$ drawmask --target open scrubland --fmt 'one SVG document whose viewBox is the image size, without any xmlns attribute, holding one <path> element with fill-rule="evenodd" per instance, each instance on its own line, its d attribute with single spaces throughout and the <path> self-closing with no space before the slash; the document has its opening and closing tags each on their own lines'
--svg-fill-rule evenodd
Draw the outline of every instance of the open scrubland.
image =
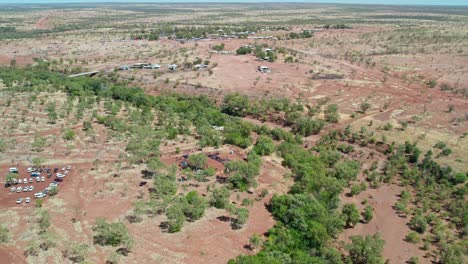
<svg viewBox="0 0 468 264">
<path fill-rule="evenodd" d="M 384 6 L 301 4 L 69 4 L 65 5 L 0 5 L 0 195 L 0 263 L 357 263 L 467 263 L 468 202 L 467 198 L 468 116 L 468 8 L 462 7 Z M 10 189 L 25 186 L 14 182 L 25 177 L 35 189 L 29 193 Z M 65 168 L 67 175 L 47 174 L 47 168 Z M 43 195 L 34 195 L 54 181 L 58 184 Z M 33 180 L 32 169 L 46 177 L 43 182 Z M 68 76 L 91 71 L 80 78 Z"/>
</svg>

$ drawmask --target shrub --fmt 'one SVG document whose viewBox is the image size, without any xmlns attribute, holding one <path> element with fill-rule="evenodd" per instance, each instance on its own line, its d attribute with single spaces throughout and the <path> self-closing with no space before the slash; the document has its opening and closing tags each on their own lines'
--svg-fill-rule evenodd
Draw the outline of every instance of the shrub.
<svg viewBox="0 0 468 264">
<path fill-rule="evenodd" d="M 422 234 L 423 233 L 426 231 L 427 227 L 427 222 L 426 218 L 422 215 L 416 215 L 410 220 L 409 225 L 411 229 L 418 232 Z"/>
<path fill-rule="evenodd" d="M 66 128 L 63 133 L 62 136 L 63 139 L 65 140 L 69 140 L 69 141 L 74 139 L 76 135 L 76 132 L 73 130 L 69 128 Z"/>
<path fill-rule="evenodd" d="M 107 245 L 115 247 L 120 246 L 124 247 L 128 249 L 131 249 L 134 243 L 134 242 L 129 233 L 127 227 L 123 223 L 119 222 L 107 223 L 105 219 L 101 218 L 96 220 L 96 225 L 92 228 L 95 233 L 94 238 L 94 243 L 103 246 L 107 246 Z"/>
<path fill-rule="evenodd" d="M 201 153 L 200 154 L 196 154 L 190 155 L 187 161 L 189 166 L 193 169 L 203 169 L 206 167 L 207 163 L 207 157 L 205 154 Z"/>
<path fill-rule="evenodd" d="M 363 212 L 362 215 L 365 222 L 368 223 L 372 220 L 373 216 L 373 208 L 370 206 L 366 206 L 366 207 Z"/>
<path fill-rule="evenodd" d="M 342 209 L 342 217 L 346 225 L 346 226 L 350 227 L 356 225 L 354 224 L 358 223 L 360 216 L 359 217 L 359 212 L 355 204 L 349 203 L 347 204 L 345 204 Z"/>
<path fill-rule="evenodd" d="M 359 264 L 383 264 L 384 262 L 383 258 L 381 254 L 385 242 L 378 233 L 373 235 L 369 235 L 364 237 L 360 236 L 350 236 L 352 243 L 345 246 L 349 254 L 350 263 Z"/>
<path fill-rule="evenodd" d="M 406 241 L 412 243 L 417 243 L 419 242 L 421 238 L 420 238 L 419 234 L 413 231 L 409 233 L 408 233 L 406 237 L 405 238 Z"/>
<path fill-rule="evenodd" d="M 257 141 L 253 150 L 259 155 L 270 155 L 275 149 L 275 145 L 273 141 L 269 136 L 261 135 L 257 138 Z"/>
<path fill-rule="evenodd" d="M 6 243 L 10 241 L 10 233 L 9 229 L 5 226 L 4 225 L 0 225 L 0 244 L 2 243 Z"/>
</svg>

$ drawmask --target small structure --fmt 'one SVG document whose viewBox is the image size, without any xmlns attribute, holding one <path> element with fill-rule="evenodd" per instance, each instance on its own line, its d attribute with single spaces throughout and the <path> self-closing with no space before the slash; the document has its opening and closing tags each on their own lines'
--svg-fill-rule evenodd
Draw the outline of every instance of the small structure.
<svg viewBox="0 0 468 264">
<path fill-rule="evenodd" d="M 177 69 L 178 65 L 174 64 L 171 64 L 167 66 L 169 70 L 175 71 Z"/>
<path fill-rule="evenodd" d="M 99 73 L 99 71 L 92 71 L 90 72 L 86 72 L 75 74 L 70 75 L 67 77 L 71 78 L 78 77 L 86 76 L 91 77 Z"/>
<path fill-rule="evenodd" d="M 258 67 L 258 71 L 259 71 L 263 73 L 270 73 L 271 71 L 269 67 L 265 66 L 260 66 Z"/>
<path fill-rule="evenodd" d="M 119 67 L 119 70 L 123 71 L 130 70 L 130 66 L 126 65 Z"/>
</svg>

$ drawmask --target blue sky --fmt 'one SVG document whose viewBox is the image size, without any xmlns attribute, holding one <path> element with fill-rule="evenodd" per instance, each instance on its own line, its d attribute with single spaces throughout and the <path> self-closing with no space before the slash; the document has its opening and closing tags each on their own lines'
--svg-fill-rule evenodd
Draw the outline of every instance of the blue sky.
<svg viewBox="0 0 468 264">
<path fill-rule="evenodd" d="M 292 0 L 288 1 L 272 0 L 259 0 L 255 1 L 247 0 L 0 0 L 0 3 L 75 3 L 106 2 L 126 2 L 131 3 L 140 2 L 155 2 L 174 3 L 189 2 L 193 3 L 198 2 L 220 2 L 218 3 L 227 2 L 297 2 L 320 3 L 335 3 L 358 4 L 371 4 L 414 5 L 461 5 L 468 6 L 468 0 L 301 0 Z"/>
</svg>

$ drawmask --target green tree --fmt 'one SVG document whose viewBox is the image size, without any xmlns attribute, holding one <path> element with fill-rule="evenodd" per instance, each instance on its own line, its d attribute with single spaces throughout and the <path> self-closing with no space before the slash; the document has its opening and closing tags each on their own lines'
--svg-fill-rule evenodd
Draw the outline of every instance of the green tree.
<svg viewBox="0 0 468 264">
<path fill-rule="evenodd" d="M 372 106 L 366 101 L 365 101 L 361 103 L 360 108 L 361 112 L 364 113 Z"/>
<path fill-rule="evenodd" d="M 414 217 L 410 220 L 409 225 L 411 229 L 418 232 L 422 234 L 423 233 L 426 231 L 427 227 L 427 222 L 426 218 L 422 215 L 420 214 L 416 214 L 418 215 L 412 216 Z"/>
<path fill-rule="evenodd" d="M 373 208 L 370 206 L 366 206 L 362 214 L 363 218 L 366 223 L 368 223 L 372 220 L 373 216 Z"/>
<path fill-rule="evenodd" d="M 183 208 L 184 214 L 188 219 L 192 221 L 200 219 L 203 215 L 204 215 L 207 203 L 206 200 L 195 191 L 192 191 L 187 194 L 185 198 L 185 202 Z"/>
<path fill-rule="evenodd" d="M 247 96 L 239 94 L 240 93 L 232 93 L 234 94 L 229 94 L 224 97 L 223 102 L 221 106 L 221 111 L 227 114 L 237 116 L 245 116 L 249 107 L 249 101 Z"/>
<path fill-rule="evenodd" d="M 45 160 L 44 158 L 40 157 L 35 157 L 32 159 L 32 163 L 34 167 L 40 167 L 44 164 Z"/>
<path fill-rule="evenodd" d="M 19 174 L 15 173 L 8 173 L 5 178 L 5 181 L 8 182 L 13 182 L 13 180 L 18 178 Z"/>
<path fill-rule="evenodd" d="M 203 169 L 206 167 L 207 163 L 207 157 L 204 153 L 200 153 L 198 154 L 193 154 L 189 156 L 187 161 L 189 166 L 193 169 Z"/>
<path fill-rule="evenodd" d="M 349 254 L 349 258 L 352 264 L 383 264 L 384 260 L 381 254 L 385 242 L 378 233 L 373 235 L 369 235 L 364 237 L 360 236 L 351 236 L 350 238 L 352 242 L 345 247 Z"/>
<path fill-rule="evenodd" d="M 84 262 L 89 250 L 89 246 L 87 244 L 83 243 L 73 243 L 70 247 L 70 248 L 66 250 L 65 254 L 69 260 L 70 260 L 74 263 L 80 263 Z"/>
<path fill-rule="evenodd" d="M 182 207 L 179 203 L 176 203 L 168 208 L 166 211 L 166 215 L 168 219 L 168 224 L 169 226 L 168 231 L 171 233 L 177 232 L 181 230 L 186 219 Z"/>
<path fill-rule="evenodd" d="M 74 139 L 76 135 L 76 133 L 73 129 L 67 128 L 63 131 L 62 137 L 64 140 L 68 140 L 69 141 Z"/>
<path fill-rule="evenodd" d="M 54 196 L 58 194 L 58 187 L 55 186 L 49 189 L 49 193 L 48 194 L 53 197 Z"/>
<path fill-rule="evenodd" d="M 33 142 L 31 143 L 31 147 L 33 151 L 38 152 L 42 152 L 46 146 L 47 144 L 47 140 L 44 136 L 43 138 L 39 133 L 36 133 L 34 136 Z"/>
<path fill-rule="evenodd" d="M 253 150 L 259 155 L 270 155 L 275 149 L 275 143 L 269 136 L 261 135 L 257 138 L 257 141 Z"/>
<path fill-rule="evenodd" d="M 249 241 L 250 243 L 250 247 L 255 250 L 261 247 L 263 243 L 263 241 L 261 237 L 256 233 L 254 233 L 251 237 Z"/>
<path fill-rule="evenodd" d="M 2 243 L 6 243 L 10 241 L 10 233 L 9 229 L 5 226 L 4 225 L 0 225 L 0 244 Z"/>
<path fill-rule="evenodd" d="M 48 118 L 48 122 L 51 124 L 55 124 L 58 118 L 58 115 L 56 111 L 56 106 L 55 102 L 50 102 L 49 104 L 48 102 L 46 109 Z"/>
<path fill-rule="evenodd" d="M 324 112 L 326 121 L 332 123 L 336 123 L 339 121 L 338 106 L 335 104 L 331 104 L 329 105 L 328 105 Z"/>
<path fill-rule="evenodd" d="M 250 47 L 242 46 L 244 47 L 241 47 L 236 50 L 236 54 L 238 55 L 242 55 L 249 54 L 253 51 L 252 50 Z"/>
<path fill-rule="evenodd" d="M 212 192 L 210 203 L 213 206 L 217 208 L 221 209 L 228 208 L 226 207 L 230 204 L 229 202 L 229 198 L 230 194 L 228 189 L 224 187 L 220 188 L 214 188 Z"/>
<path fill-rule="evenodd" d="M 236 220 L 233 222 L 233 226 L 235 229 L 239 229 L 243 227 L 247 221 L 249 216 L 249 212 L 248 209 L 244 208 L 237 208 L 235 211 Z"/>
<path fill-rule="evenodd" d="M 109 245 L 115 247 L 120 246 L 129 249 L 133 248 L 134 242 L 130 235 L 126 226 L 121 222 L 116 222 L 110 223 L 106 222 L 106 220 L 102 218 L 98 218 L 96 221 L 96 225 L 92 228 L 95 233 L 94 236 L 94 243 L 103 246 Z"/>
<path fill-rule="evenodd" d="M 351 227 L 358 223 L 358 222 L 360 218 L 359 212 L 355 204 L 349 203 L 347 204 L 345 204 L 342 209 L 342 217 L 345 222 L 346 226 Z"/>
<path fill-rule="evenodd" d="M 155 189 L 151 191 L 151 195 L 155 198 L 160 198 L 169 197 L 173 195 L 177 192 L 176 173 L 176 168 L 174 167 L 167 172 L 165 173 L 157 173 L 153 178 L 154 188 Z"/>
</svg>

